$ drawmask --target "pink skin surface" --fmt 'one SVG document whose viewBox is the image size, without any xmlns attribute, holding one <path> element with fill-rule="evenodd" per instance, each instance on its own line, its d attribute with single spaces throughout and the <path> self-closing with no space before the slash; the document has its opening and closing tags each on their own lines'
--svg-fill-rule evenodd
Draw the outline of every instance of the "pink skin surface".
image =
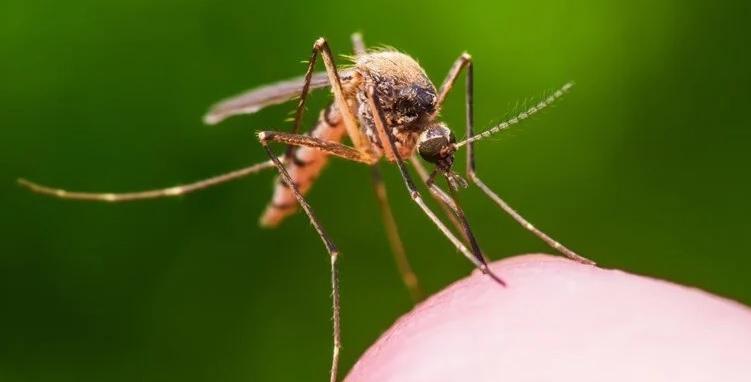
<svg viewBox="0 0 751 382">
<path fill-rule="evenodd" d="M 493 263 L 491 268 L 507 282 L 508 287 L 503 288 L 477 272 L 437 293 L 402 317 L 371 346 L 350 371 L 346 381 L 628 381 L 751 381 L 751 309 L 738 303 L 692 288 L 620 271 L 582 265 L 562 258 L 545 255 L 525 255 Z"/>
</svg>

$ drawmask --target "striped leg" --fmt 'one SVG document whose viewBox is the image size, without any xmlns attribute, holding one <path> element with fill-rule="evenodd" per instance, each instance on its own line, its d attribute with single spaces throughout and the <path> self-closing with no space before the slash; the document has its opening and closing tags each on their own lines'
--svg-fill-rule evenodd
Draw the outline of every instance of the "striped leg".
<svg viewBox="0 0 751 382">
<path fill-rule="evenodd" d="M 577 254 L 549 236 L 539 229 L 535 227 L 495 193 L 477 176 L 473 145 L 473 141 L 467 141 L 467 176 L 492 200 L 504 211 L 523 227 L 529 231 L 554 249 L 570 259 L 586 264 L 595 264 L 595 262 Z M 451 89 L 462 69 L 466 68 L 466 88 L 465 92 L 466 110 L 466 133 L 467 139 L 474 136 L 473 126 L 474 122 L 473 118 L 473 63 L 470 55 L 464 53 L 456 60 L 442 86 L 439 97 L 439 102 L 443 102 L 447 94 Z"/>
<path fill-rule="evenodd" d="M 474 245 L 471 251 L 456 237 L 425 203 L 421 195 L 415 186 L 398 152 L 392 136 L 386 130 L 383 121 L 382 112 L 376 97 L 375 88 L 371 86 L 368 89 L 368 100 L 370 109 L 373 116 L 374 122 L 380 136 L 385 137 L 388 143 L 384 144 L 392 151 L 396 163 L 412 199 L 436 226 L 452 243 L 455 247 L 483 273 L 487 275 L 502 286 L 506 286 L 503 280 L 499 277 L 488 267 L 487 263 L 479 250 Z M 463 227 L 468 234 L 468 236 L 472 236 L 470 227 L 467 225 Z M 456 211 L 461 211 L 458 206 L 454 205 Z"/>
<path fill-rule="evenodd" d="M 316 217 L 312 208 L 301 194 L 285 168 L 284 164 L 277 158 L 268 145 L 269 140 L 263 132 L 258 135 L 261 144 L 266 151 L 269 157 L 277 169 L 283 181 L 287 184 L 294 194 L 298 202 L 309 218 L 311 223 L 323 242 L 326 249 L 330 256 L 330 264 L 332 295 L 333 335 L 333 342 L 332 363 L 330 373 L 330 382 L 336 382 L 338 372 L 339 356 L 341 345 L 340 297 L 337 262 L 339 253 L 336 247 Z"/>
</svg>

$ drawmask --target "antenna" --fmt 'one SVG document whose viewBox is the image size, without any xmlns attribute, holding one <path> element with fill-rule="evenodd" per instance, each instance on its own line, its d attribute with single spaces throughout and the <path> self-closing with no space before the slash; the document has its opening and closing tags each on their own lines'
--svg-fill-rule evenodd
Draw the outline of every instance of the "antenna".
<svg viewBox="0 0 751 382">
<path fill-rule="evenodd" d="M 560 98 L 574 86 L 574 82 L 568 82 L 548 97 L 535 105 L 520 113 L 512 118 L 484 131 L 466 139 L 454 145 L 457 149 L 467 144 L 483 139 L 508 128 L 513 125 L 518 123 L 545 108 Z"/>
</svg>

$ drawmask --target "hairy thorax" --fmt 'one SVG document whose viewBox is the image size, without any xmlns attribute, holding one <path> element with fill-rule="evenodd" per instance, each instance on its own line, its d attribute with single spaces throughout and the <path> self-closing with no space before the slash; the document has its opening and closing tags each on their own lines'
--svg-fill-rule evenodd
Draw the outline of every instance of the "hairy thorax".
<svg viewBox="0 0 751 382">
<path fill-rule="evenodd" d="M 350 105 L 358 116 L 360 127 L 368 137 L 376 154 L 385 155 L 387 160 L 394 161 L 389 150 L 384 150 L 384 146 L 389 143 L 380 141 L 367 98 L 367 90 L 371 85 L 375 88 L 384 119 L 385 128 L 393 135 L 397 149 L 401 158 L 408 158 L 413 154 L 417 140 L 435 110 L 436 90 L 423 70 L 415 60 L 405 54 L 393 51 L 379 51 L 360 56 L 356 60 L 354 73 L 348 82 L 345 92 L 349 93 Z"/>
</svg>

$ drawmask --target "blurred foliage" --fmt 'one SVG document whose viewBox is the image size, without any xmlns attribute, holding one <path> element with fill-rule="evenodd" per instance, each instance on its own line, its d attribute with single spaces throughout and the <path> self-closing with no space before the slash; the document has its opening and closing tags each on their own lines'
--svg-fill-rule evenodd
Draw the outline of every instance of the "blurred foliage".
<svg viewBox="0 0 751 382">
<path fill-rule="evenodd" d="M 551 110 L 478 146 L 479 171 L 494 188 L 540 228 L 603 265 L 681 282 L 751 304 L 749 235 L 751 206 L 749 96 L 748 2 L 670 1 L 405 2 L 270 2 L 185 0 L 41 1 L 5 0 L 0 5 L 0 202 L 2 206 L 0 272 L 0 381 L 232 381 L 325 379 L 330 358 L 329 258 L 303 215 L 295 215 L 276 230 L 259 230 L 256 220 L 271 195 L 271 172 L 182 198 L 116 205 L 61 201 L 29 194 L 13 184 L 18 176 L 73 189 L 119 191 L 174 185 L 230 170 L 265 158 L 251 132 L 263 129 L 288 129 L 289 104 L 212 127 L 202 126 L 200 116 L 212 102 L 246 88 L 302 74 L 313 40 L 326 35 L 337 54 L 350 53 L 349 34 L 361 29 L 368 43 L 392 45 L 418 58 L 434 81 L 439 84 L 453 60 L 465 49 L 476 59 L 476 119 L 479 129 L 490 127 L 520 104 L 572 79 L 578 83 L 571 95 Z M 309 198 L 342 251 L 344 370 L 410 305 L 389 254 L 365 166 L 333 160 Z M 383 168 L 407 250 L 428 290 L 435 291 L 471 271 L 469 265 L 412 205 L 394 166 Z M 548 249 L 499 211 L 474 188 L 460 195 L 486 253 L 494 259 Z M 459 136 L 463 135 L 462 95 L 452 94 L 443 115 Z M 306 119 L 310 123 L 329 96 L 318 91 Z"/>
</svg>

